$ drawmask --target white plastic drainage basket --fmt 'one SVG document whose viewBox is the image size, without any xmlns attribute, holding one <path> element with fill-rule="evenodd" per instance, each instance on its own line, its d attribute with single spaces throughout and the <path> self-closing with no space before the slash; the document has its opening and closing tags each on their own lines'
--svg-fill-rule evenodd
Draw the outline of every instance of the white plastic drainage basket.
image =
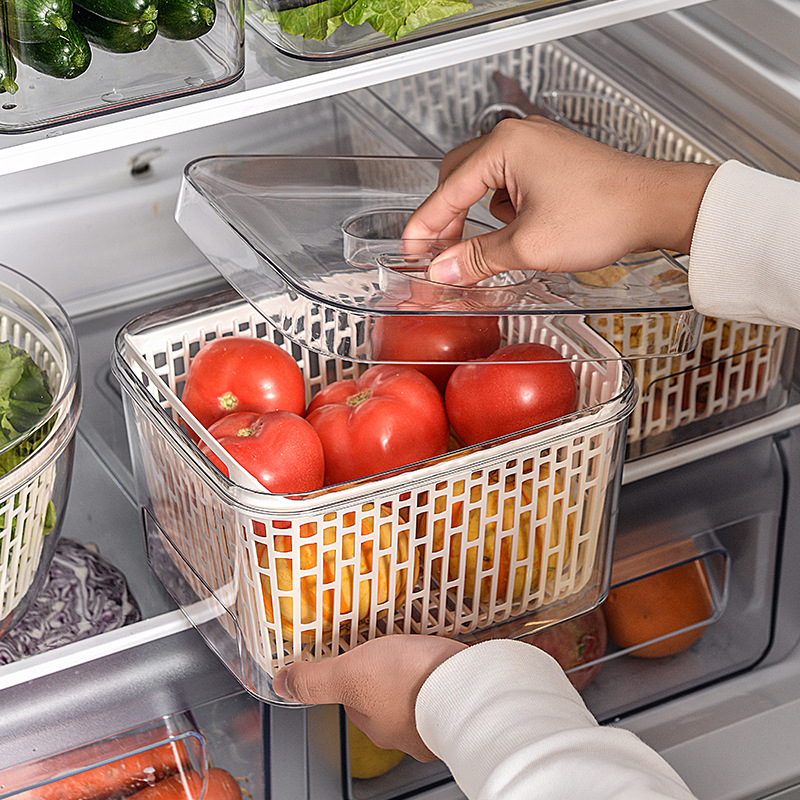
<svg viewBox="0 0 800 800">
<path fill-rule="evenodd" d="M 25 433 L 12 447 L 24 440 L 32 452 L 23 462 L 0 477 L 0 635 L 5 634 L 24 614 L 46 576 L 60 531 L 70 483 L 73 457 L 73 440 L 81 405 L 77 342 L 69 319 L 59 304 L 37 284 L 11 269 L 0 265 L 0 342 L 7 342 L 27 352 L 47 377 L 53 402 L 48 412 L 35 428 Z"/>
<path fill-rule="evenodd" d="M 283 703 L 271 690 L 271 676 L 284 664 L 301 659 L 321 659 L 381 635 L 410 632 L 458 637 L 522 635 L 597 605 L 607 588 L 615 506 L 626 423 L 637 398 L 631 371 L 596 334 L 575 318 L 558 329 L 538 328 L 534 317 L 505 318 L 506 341 L 542 341 L 570 357 L 579 382 L 579 411 L 552 424 L 506 440 L 467 449 L 398 472 L 294 497 L 270 494 L 253 482 L 199 426 L 193 429 L 225 459 L 234 480 L 228 480 L 201 453 L 181 425 L 192 420 L 179 398 L 191 356 L 206 342 L 225 335 L 269 337 L 294 355 L 306 376 L 309 396 L 331 381 L 354 375 L 366 366 L 324 357 L 288 342 L 240 297 L 225 294 L 139 318 L 125 327 L 117 337 L 114 368 L 124 390 L 126 416 L 152 566 L 194 624 L 246 688 L 261 699 Z M 576 359 L 589 346 L 613 356 L 607 363 Z M 323 329 L 336 321 L 320 318 Z"/>
</svg>

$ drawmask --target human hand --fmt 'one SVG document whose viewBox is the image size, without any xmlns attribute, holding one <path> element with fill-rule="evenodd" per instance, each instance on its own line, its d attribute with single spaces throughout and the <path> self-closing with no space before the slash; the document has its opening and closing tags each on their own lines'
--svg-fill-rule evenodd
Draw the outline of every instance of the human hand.
<svg viewBox="0 0 800 800">
<path fill-rule="evenodd" d="M 280 697 L 306 704 L 341 703 L 350 718 L 378 747 L 401 750 L 421 761 L 433 761 L 436 757 L 425 745 L 416 730 L 415 715 L 416 698 L 423 683 L 436 667 L 467 646 L 452 639 L 425 635 L 391 635 L 368 641 L 341 655 L 321 662 L 296 662 L 278 671 L 273 682 L 273 689 Z"/>
<path fill-rule="evenodd" d="M 537 115 L 527 118 L 501 120 L 489 135 L 462 145 L 446 155 L 442 163 L 439 186 L 410 217 L 402 237 L 409 239 L 435 239 L 458 238 L 469 208 L 494 189 L 489 211 L 506 226 L 492 233 L 472 237 L 449 248 L 435 258 L 428 269 L 430 280 L 465 286 L 497 273 L 515 269 L 577 272 L 608 266 L 627 254 L 663 248 L 688 253 L 700 202 L 716 167 L 703 164 L 661 161 L 628 154 L 607 146 Z"/>
</svg>

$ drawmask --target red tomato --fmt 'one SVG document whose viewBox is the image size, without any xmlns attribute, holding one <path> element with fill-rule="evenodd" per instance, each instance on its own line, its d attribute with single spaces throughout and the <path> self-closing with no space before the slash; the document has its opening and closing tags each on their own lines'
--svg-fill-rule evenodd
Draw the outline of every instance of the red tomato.
<svg viewBox="0 0 800 800">
<path fill-rule="evenodd" d="M 454 430 L 466 445 L 472 445 L 522 430 L 568 414 L 575 410 L 577 398 L 577 384 L 573 371 L 567 362 L 556 360 L 561 358 L 559 353 L 546 345 L 521 343 L 502 347 L 488 358 L 476 363 L 459 365 L 454 371 L 447 385 L 445 397 L 447 414 Z M 516 363 L 526 359 L 541 359 L 543 363 Z"/>
<path fill-rule="evenodd" d="M 377 318 L 370 332 L 373 355 L 376 361 L 413 362 L 413 366 L 431 379 L 443 395 L 448 380 L 458 362 L 473 360 L 487 357 L 500 347 L 501 340 L 498 317 L 480 316 L 469 317 L 449 316 L 409 316 L 397 317 L 386 316 Z M 419 362 L 457 362 L 436 364 L 415 363 Z"/>
<path fill-rule="evenodd" d="M 412 368 L 389 365 L 378 365 L 367 369 L 358 380 L 341 380 L 330 384 L 313 398 L 308 407 L 307 418 L 319 434 L 325 455 L 325 484 L 331 485 L 350 481 L 443 454 L 447 451 L 449 430 L 443 399 L 433 383 L 426 377 Z"/>
<path fill-rule="evenodd" d="M 181 400 L 206 428 L 227 413 L 249 411 L 262 413 L 281 410 L 303 415 L 305 408 L 305 390 L 303 374 L 294 358 L 276 344 L 260 339 L 248 337 L 223 337 L 206 344 L 191 361 Z"/>
<path fill-rule="evenodd" d="M 211 425 L 209 431 L 225 450 L 266 488 L 275 494 L 289 494 L 316 490 L 323 486 L 325 470 L 322 444 L 314 428 L 302 417 L 287 411 L 275 411 L 262 414 L 251 412 L 240 412 L 227 415 Z M 206 445 L 201 444 L 201 450 L 227 476 L 229 471 L 219 458 L 210 451 Z"/>
</svg>

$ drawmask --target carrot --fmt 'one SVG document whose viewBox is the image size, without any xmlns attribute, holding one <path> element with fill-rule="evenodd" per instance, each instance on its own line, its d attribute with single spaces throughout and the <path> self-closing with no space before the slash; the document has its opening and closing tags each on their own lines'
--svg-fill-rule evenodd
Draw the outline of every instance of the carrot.
<svg viewBox="0 0 800 800">
<path fill-rule="evenodd" d="M 60 779 L 16 796 L 17 800 L 107 800 L 125 796 L 170 776 L 189 764 L 189 755 L 182 740 L 163 744 L 137 754 L 127 756 L 103 766 L 95 767 L 68 777 Z"/>
<path fill-rule="evenodd" d="M 199 800 L 203 787 L 203 779 L 199 773 L 192 771 L 177 773 L 131 795 L 127 800 Z M 242 793 L 238 783 L 231 774 L 221 768 L 210 768 L 207 773 L 206 790 L 202 796 L 202 800 L 242 800 Z"/>
</svg>

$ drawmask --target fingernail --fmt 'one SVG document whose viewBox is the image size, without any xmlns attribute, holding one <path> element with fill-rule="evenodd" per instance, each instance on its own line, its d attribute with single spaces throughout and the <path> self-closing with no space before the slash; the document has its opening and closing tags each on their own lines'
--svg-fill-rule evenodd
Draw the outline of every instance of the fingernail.
<svg viewBox="0 0 800 800">
<path fill-rule="evenodd" d="M 462 276 L 459 264 L 457 258 L 444 258 L 440 260 L 435 260 L 429 265 L 428 275 L 429 279 L 437 282 L 449 284 L 459 284 Z"/>
<path fill-rule="evenodd" d="M 283 667 L 275 676 L 273 680 L 273 690 L 276 694 L 284 699 L 296 702 L 296 699 L 290 691 L 288 683 L 288 675 L 289 667 Z"/>
</svg>

